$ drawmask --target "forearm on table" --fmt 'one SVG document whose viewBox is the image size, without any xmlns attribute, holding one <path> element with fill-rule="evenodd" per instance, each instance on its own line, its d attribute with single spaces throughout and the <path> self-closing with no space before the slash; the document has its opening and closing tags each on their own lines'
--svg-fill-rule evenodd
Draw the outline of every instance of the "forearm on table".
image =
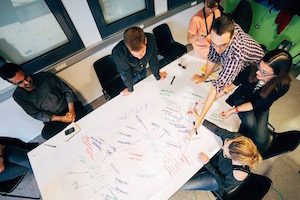
<svg viewBox="0 0 300 200">
<path fill-rule="evenodd" d="M 205 72 L 204 78 L 207 79 L 208 77 L 212 72 L 214 68 L 217 64 L 212 62 L 208 60 L 207 60 Z"/>
</svg>

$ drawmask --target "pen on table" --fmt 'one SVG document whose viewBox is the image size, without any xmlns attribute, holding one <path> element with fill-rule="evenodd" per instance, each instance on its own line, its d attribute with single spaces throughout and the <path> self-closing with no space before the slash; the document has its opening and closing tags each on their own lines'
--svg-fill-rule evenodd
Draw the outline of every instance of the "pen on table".
<svg viewBox="0 0 300 200">
<path fill-rule="evenodd" d="M 214 80 L 206 80 L 203 82 L 207 83 L 208 82 L 212 82 Z"/>
<path fill-rule="evenodd" d="M 170 84 L 171 86 L 173 82 L 175 78 L 175 77 L 174 75 Z"/>
<path fill-rule="evenodd" d="M 51 147 L 56 148 L 56 146 L 47 144 L 45 144 L 43 145 Z"/>
<path fill-rule="evenodd" d="M 196 126 L 195 129 L 195 133 L 198 134 Z M 195 122 L 194 120 L 193 123 L 194 127 L 195 126 Z"/>
</svg>

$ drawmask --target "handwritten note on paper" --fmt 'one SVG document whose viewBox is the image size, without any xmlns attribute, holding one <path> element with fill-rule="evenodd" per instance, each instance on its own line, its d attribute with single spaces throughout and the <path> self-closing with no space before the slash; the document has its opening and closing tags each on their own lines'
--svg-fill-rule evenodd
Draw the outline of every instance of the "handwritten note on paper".
<svg viewBox="0 0 300 200">
<path fill-rule="evenodd" d="M 196 102 L 200 102 L 196 109 L 201 109 L 201 102 L 206 98 L 191 91 L 184 91 L 176 92 L 169 89 L 165 89 L 157 92 L 159 93 L 155 97 L 132 107 L 128 108 L 126 112 L 116 115 L 114 119 L 99 125 L 89 130 L 82 130 L 80 137 L 76 137 L 64 146 L 59 149 L 60 157 L 65 158 L 57 163 L 57 169 L 60 173 L 61 182 L 66 188 L 65 193 L 66 199 L 149 199 L 176 178 L 181 177 L 185 171 L 196 165 L 200 165 L 198 159 L 198 154 L 201 150 L 209 154 L 214 150 L 205 141 L 210 141 L 216 145 L 215 137 L 211 134 L 207 134 L 208 130 L 204 128 L 200 129 L 199 134 L 188 140 L 187 136 L 193 127 L 194 116 L 187 113 L 188 109 L 193 106 Z M 183 179 L 183 183 L 187 180 Z"/>
</svg>

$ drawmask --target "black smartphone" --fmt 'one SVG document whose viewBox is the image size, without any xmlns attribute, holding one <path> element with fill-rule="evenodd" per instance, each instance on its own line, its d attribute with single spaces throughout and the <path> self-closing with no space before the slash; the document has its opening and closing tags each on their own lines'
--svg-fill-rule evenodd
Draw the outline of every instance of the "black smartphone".
<svg viewBox="0 0 300 200">
<path fill-rule="evenodd" d="M 76 130 L 74 129 L 76 128 L 72 127 L 70 128 L 65 131 L 65 135 L 68 135 L 74 132 Z"/>
</svg>

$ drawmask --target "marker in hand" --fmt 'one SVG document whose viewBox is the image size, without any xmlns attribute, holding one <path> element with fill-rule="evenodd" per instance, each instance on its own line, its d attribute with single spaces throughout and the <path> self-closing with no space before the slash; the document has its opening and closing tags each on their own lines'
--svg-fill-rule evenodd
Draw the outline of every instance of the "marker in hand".
<svg viewBox="0 0 300 200">
<path fill-rule="evenodd" d="M 174 75 L 170 84 L 171 86 L 173 82 L 175 78 L 175 77 Z"/>
</svg>

